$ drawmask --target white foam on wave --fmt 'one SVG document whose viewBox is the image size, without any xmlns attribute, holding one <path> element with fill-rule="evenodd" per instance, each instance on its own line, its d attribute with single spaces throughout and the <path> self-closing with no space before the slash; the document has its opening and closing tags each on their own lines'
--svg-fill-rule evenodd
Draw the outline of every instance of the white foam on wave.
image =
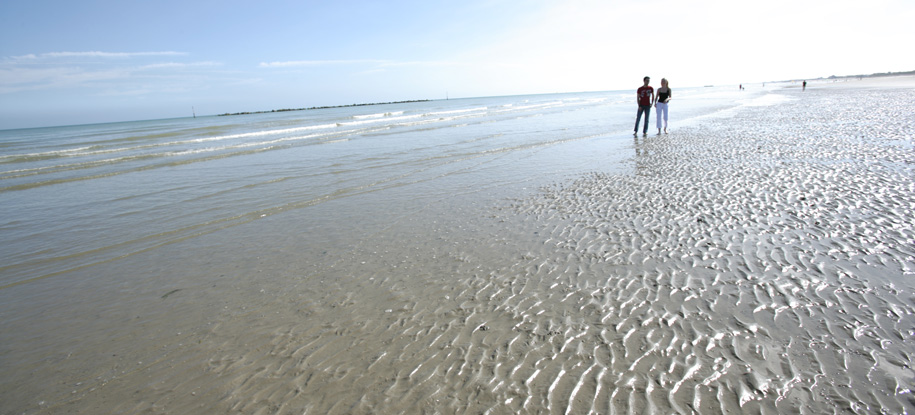
<svg viewBox="0 0 915 415">
<path fill-rule="evenodd" d="M 56 150 L 45 152 L 14 154 L 0 154 L 0 162 L 7 160 L 12 160 L 34 158 L 62 157 L 87 151 L 98 146 L 84 146 L 76 148 Z"/>
<path fill-rule="evenodd" d="M 461 109 L 455 110 L 443 111 L 431 112 L 423 114 L 423 116 L 432 117 L 440 116 L 445 115 L 459 114 L 473 112 L 477 112 L 486 111 L 489 107 L 476 107 L 474 108 Z"/>
<path fill-rule="evenodd" d="M 404 115 L 404 111 L 395 111 L 351 116 L 354 121 L 319 124 L 290 128 L 270 129 L 209 137 L 204 137 L 110 148 L 95 146 L 84 146 L 76 148 L 24 154 L 0 155 L 0 161 L 16 162 L 20 159 L 32 160 L 44 158 L 71 158 L 90 157 L 108 154 L 127 153 L 167 147 L 177 147 L 231 140 L 241 140 L 252 138 L 294 134 L 309 131 L 358 127 L 381 123 L 385 123 L 391 126 L 412 126 L 431 122 L 423 119 L 435 118 L 434 122 L 446 122 L 461 118 L 491 115 L 487 106 L 443 111 L 436 111 L 410 115 Z M 235 147 L 248 147 L 260 145 L 258 142 L 190 150 L 167 151 L 161 154 L 193 154 Z M 529 111 L 563 104 L 561 100 L 552 102 L 521 106 L 505 105 L 503 111 Z M 23 169 L 14 169 L 1 173 L 6 175 L 45 171 L 49 169 L 59 169 L 66 165 L 46 166 Z M 134 155 L 88 162 L 93 165 L 109 163 L 121 160 L 135 159 Z M 297 140 L 296 136 L 279 141 Z M 87 162 L 80 162 L 72 165 L 86 165 Z"/>
<path fill-rule="evenodd" d="M 371 114 L 357 115 L 353 115 L 352 118 L 357 120 L 372 119 L 388 117 L 402 115 L 405 111 L 392 111 L 390 112 L 377 113 Z"/>
<path fill-rule="evenodd" d="M 320 124 L 300 127 L 257 131 L 209 137 L 196 138 L 138 145 L 112 148 L 104 148 L 97 146 L 87 146 L 71 149 L 66 149 L 35 153 L 0 156 L 0 159 L 35 158 L 73 158 L 115 153 L 137 151 L 146 149 L 204 143 L 228 140 L 297 133 L 301 132 L 334 128 L 338 124 Z"/>
<path fill-rule="evenodd" d="M 290 136 L 273 139 L 253 141 L 242 141 L 231 144 L 210 146 L 198 148 L 182 148 L 174 150 L 166 150 L 123 155 L 122 156 L 22 169 L 11 170 L 0 172 L 0 179 L 9 179 L 44 174 L 92 168 L 142 160 L 150 160 L 171 157 L 182 157 L 217 153 L 238 150 L 254 149 L 267 150 L 275 147 L 279 144 L 288 145 L 311 142 L 325 144 L 349 141 L 345 137 L 332 140 L 322 140 L 323 137 L 334 138 L 341 134 L 330 134 L 325 132 L 311 134 Z M 211 143 L 227 140 L 229 136 L 216 137 L 177 141 L 124 148 L 94 151 L 83 155 L 93 155 L 112 154 L 121 152 L 154 149 L 163 149 L 167 147 L 185 146 L 191 144 Z M 279 133 L 280 130 L 271 130 L 264 133 L 238 134 L 233 138 L 266 137 Z M 315 128 L 282 129 L 283 134 L 326 128 L 327 124 Z M 371 131 L 366 129 L 353 131 L 347 134 L 357 134 Z"/>
<path fill-rule="evenodd" d="M 338 127 L 352 127 L 372 124 L 376 124 L 380 122 L 389 123 L 397 123 L 406 120 L 412 120 L 424 117 L 423 113 L 414 115 L 408 115 L 372 117 L 357 120 L 357 121 L 340 122 L 335 124 Z"/>
</svg>

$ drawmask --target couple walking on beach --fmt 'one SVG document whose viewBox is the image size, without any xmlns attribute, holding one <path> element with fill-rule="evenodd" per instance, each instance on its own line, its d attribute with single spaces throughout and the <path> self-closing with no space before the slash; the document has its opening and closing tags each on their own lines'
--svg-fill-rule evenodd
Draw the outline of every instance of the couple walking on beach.
<svg viewBox="0 0 915 415">
<path fill-rule="evenodd" d="M 668 82 L 666 78 L 662 78 L 661 85 L 656 94 L 653 88 L 649 84 L 651 78 L 647 76 L 643 78 L 644 85 L 637 90 L 637 103 L 639 107 L 635 125 L 634 134 L 637 135 L 640 121 L 643 113 L 645 114 L 645 118 L 643 131 L 643 135 L 647 135 L 651 107 L 654 106 L 657 110 L 656 118 L 657 118 L 658 135 L 661 133 L 663 118 L 663 127 L 664 133 L 667 133 L 668 112 L 668 103 L 672 97 L 672 92 L 668 86 Z"/>
</svg>

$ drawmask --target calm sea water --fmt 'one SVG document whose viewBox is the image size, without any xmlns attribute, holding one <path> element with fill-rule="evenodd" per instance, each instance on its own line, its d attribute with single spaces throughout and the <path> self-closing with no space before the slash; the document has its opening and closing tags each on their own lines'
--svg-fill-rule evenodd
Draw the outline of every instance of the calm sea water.
<svg viewBox="0 0 915 415">
<path fill-rule="evenodd" d="M 438 200 L 442 195 L 475 194 L 494 188 L 503 193 L 585 170 L 622 167 L 633 121 L 632 92 L 611 92 L 463 99 L 231 116 L 221 116 L 0 131 L 0 241 L 0 289 L 57 276 L 78 269 L 271 216 L 357 195 L 399 189 L 389 209 L 421 199 Z M 673 128 L 696 117 L 744 103 L 755 93 L 735 93 L 731 87 L 675 90 L 671 121 Z"/>
</svg>

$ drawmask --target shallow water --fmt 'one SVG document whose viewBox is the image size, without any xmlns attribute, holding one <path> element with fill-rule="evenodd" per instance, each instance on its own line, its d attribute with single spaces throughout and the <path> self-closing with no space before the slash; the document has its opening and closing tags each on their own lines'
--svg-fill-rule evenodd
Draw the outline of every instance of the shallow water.
<svg viewBox="0 0 915 415">
<path fill-rule="evenodd" d="M 139 229 L 94 224 L 106 203 L 66 205 L 51 213 L 91 206 L 90 212 L 73 212 L 90 235 L 94 226 L 119 231 L 96 242 L 74 236 L 75 262 L 41 245 L 63 243 L 51 238 L 3 255 L 44 255 L 1 270 L 7 287 L 0 289 L 0 349 L 2 412 L 251 413 L 798 413 L 906 412 L 915 409 L 913 369 L 915 238 L 915 181 L 912 128 L 913 91 L 838 89 L 779 90 L 738 107 L 719 96 L 683 110 L 690 114 L 667 135 L 632 138 L 629 114 L 604 117 L 613 107 L 607 99 L 554 112 L 538 108 L 507 120 L 483 118 L 430 131 L 455 130 L 445 143 L 430 150 L 421 126 L 365 154 L 341 150 L 335 159 L 359 160 L 361 174 L 343 165 L 324 165 L 319 183 L 292 161 L 322 162 L 309 145 L 157 168 L 155 181 L 173 179 L 164 192 L 142 192 L 147 187 L 127 178 L 145 169 L 116 175 L 117 186 L 88 186 L 112 201 L 139 201 L 133 214 L 120 208 L 110 213 Z M 3 232 L 32 226 L 24 219 L 7 221 Z M 59 193 L 58 184 L 28 189 Z M 482 144 L 515 134 L 511 143 Z"/>
</svg>

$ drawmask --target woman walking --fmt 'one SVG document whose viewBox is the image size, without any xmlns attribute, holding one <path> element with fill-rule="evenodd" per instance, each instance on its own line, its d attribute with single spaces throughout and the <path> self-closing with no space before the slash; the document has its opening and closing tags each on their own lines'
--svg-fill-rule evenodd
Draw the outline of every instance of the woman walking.
<svg viewBox="0 0 915 415">
<path fill-rule="evenodd" d="M 661 82 L 661 86 L 657 91 L 656 97 L 654 105 L 656 109 L 656 111 L 658 134 L 661 134 L 662 122 L 662 118 L 663 116 L 664 125 L 663 127 L 665 135 L 667 133 L 668 119 L 668 103 L 672 98 L 672 92 L 668 85 L 668 82 L 666 78 L 662 78 Z"/>
</svg>

